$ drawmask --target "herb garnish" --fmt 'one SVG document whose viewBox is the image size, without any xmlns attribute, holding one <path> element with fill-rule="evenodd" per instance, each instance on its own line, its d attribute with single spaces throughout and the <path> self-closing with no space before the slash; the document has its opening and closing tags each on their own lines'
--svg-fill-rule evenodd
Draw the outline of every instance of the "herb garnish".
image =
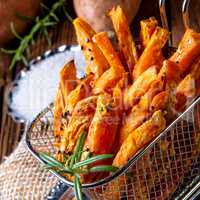
<svg viewBox="0 0 200 200">
<path fill-rule="evenodd" d="M 16 31 L 12 22 L 11 25 L 11 30 L 14 35 L 20 42 L 19 46 L 16 49 L 10 50 L 5 49 L 1 48 L 1 51 L 8 54 L 13 54 L 12 60 L 9 68 L 12 69 L 18 61 L 23 61 L 24 65 L 27 66 L 28 62 L 25 55 L 25 51 L 30 52 L 29 45 L 30 43 L 34 44 L 35 42 L 35 38 L 38 33 L 43 33 L 50 46 L 51 42 L 51 41 L 48 34 L 48 29 L 46 28 L 53 26 L 59 22 L 60 21 L 56 14 L 54 13 L 60 9 L 62 9 L 66 17 L 69 21 L 72 21 L 72 19 L 67 12 L 65 8 L 65 6 L 66 0 L 58 0 L 58 1 L 54 3 L 51 9 L 48 8 L 48 7 L 43 4 L 41 4 L 43 8 L 44 8 L 48 11 L 47 15 L 40 19 L 38 15 L 35 19 L 35 23 L 28 34 L 23 37 L 20 36 Z"/>
<path fill-rule="evenodd" d="M 94 156 L 89 157 L 84 160 L 81 160 L 82 153 L 84 152 L 83 150 L 84 144 L 87 134 L 86 132 L 83 132 L 80 136 L 76 144 L 73 154 L 69 156 L 65 155 L 64 156 L 64 162 L 61 162 L 57 160 L 53 157 L 45 153 L 41 153 L 39 154 L 42 159 L 45 163 L 44 168 L 53 170 L 60 174 L 66 173 L 72 176 L 73 176 L 73 180 L 75 193 L 75 196 L 77 200 L 83 200 L 81 180 L 81 174 L 87 174 L 93 172 L 115 172 L 118 168 L 113 166 L 107 165 L 100 165 L 92 167 L 87 166 L 98 161 L 103 160 L 110 158 L 112 158 L 113 154 L 105 154 Z"/>
</svg>

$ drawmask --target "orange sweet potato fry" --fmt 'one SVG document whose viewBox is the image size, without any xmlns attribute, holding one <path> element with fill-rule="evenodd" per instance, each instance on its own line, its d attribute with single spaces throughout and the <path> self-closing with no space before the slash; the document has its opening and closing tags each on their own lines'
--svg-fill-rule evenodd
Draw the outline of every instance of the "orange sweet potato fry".
<svg viewBox="0 0 200 200">
<path fill-rule="evenodd" d="M 169 60 L 164 60 L 163 63 L 162 68 L 161 68 L 159 73 L 158 76 L 160 77 L 164 75 L 165 73 L 166 78 L 166 82 L 168 83 L 172 82 L 176 82 L 176 83 L 180 82 L 181 78 L 181 70 L 179 66 L 174 62 Z"/>
<path fill-rule="evenodd" d="M 125 90 L 124 97 L 124 105 L 126 110 L 127 110 L 138 102 L 141 96 L 143 96 L 150 87 L 152 82 L 157 79 L 157 70 L 155 66 L 153 66 L 151 67 L 141 74 L 138 78 L 130 87 Z"/>
<path fill-rule="evenodd" d="M 158 21 L 153 17 L 149 17 L 151 18 L 140 21 L 140 28 L 141 26 L 140 35 L 140 40 L 142 44 L 143 48 L 145 48 L 150 40 L 151 37 L 153 33 L 158 25 Z"/>
<path fill-rule="evenodd" d="M 183 112 L 187 105 L 187 104 L 191 102 L 191 101 L 195 96 L 196 92 L 195 81 L 194 77 L 190 74 L 188 74 L 179 84 L 177 87 L 176 92 L 176 99 L 175 110 L 179 112 Z"/>
<path fill-rule="evenodd" d="M 112 151 L 112 147 L 114 143 L 117 129 L 119 121 L 118 114 L 115 109 L 114 107 L 113 100 L 111 96 L 106 94 L 102 94 L 98 96 L 96 112 L 89 128 L 88 135 L 86 141 L 87 146 L 90 150 L 90 152 L 97 154 L 111 153 Z"/>
<path fill-rule="evenodd" d="M 187 29 L 179 45 L 177 50 L 170 58 L 171 61 L 176 62 L 179 66 L 182 73 L 186 71 L 190 66 L 197 56 L 200 55 L 200 34 L 191 29 Z"/>
<path fill-rule="evenodd" d="M 161 77 L 157 76 L 157 79 L 151 83 L 151 85 L 147 92 L 142 96 L 138 104 L 133 107 L 130 113 L 126 116 L 125 121 L 122 125 L 120 131 L 119 144 L 121 145 L 131 132 L 132 132 L 144 122 L 152 115 L 152 113 L 158 110 L 163 109 L 167 106 L 167 101 L 168 93 L 164 91 L 163 91 L 165 87 L 165 82 L 164 78 L 159 78 Z"/>
<path fill-rule="evenodd" d="M 200 77 L 200 58 L 199 56 L 191 66 L 191 71 L 190 71 L 192 78 L 193 76 L 195 80 L 198 80 Z"/>
<path fill-rule="evenodd" d="M 122 73 L 124 73 L 125 72 L 124 67 L 121 62 L 116 52 L 113 47 L 111 42 L 108 37 L 106 32 L 100 32 L 93 36 L 93 40 L 97 45 L 100 49 L 107 60 L 111 68 L 112 68 L 122 75 Z"/>
<path fill-rule="evenodd" d="M 114 28 L 117 35 L 120 50 L 123 54 L 126 62 L 126 64 L 129 70 L 130 74 L 132 74 L 133 69 L 136 62 L 137 62 L 138 58 L 136 47 L 132 37 L 131 31 L 130 31 L 128 22 L 126 17 L 125 14 L 120 6 L 116 6 L 118 7 L 113 7 L 113 9 L 109 12 L 109 16 L 110 16 L 113 23 Z"/>
<path fill-rule="evenodd" d="M 196 96 L 199 96 L 200 94 L 200 57 L 198 57 L 192 65 L 191 68 L 191 72 L 190 72 L 192 76 L 193 78 L 194 76 L 195 82 L 196 92 Z"/>
<path fill-rule="evenodd" d="M 162 28 L 158 27 L 157 26 L 147 45 L 139 59 L 134 68 L 133 73 L 134 80 L 135 80 L 147 69 L 153 65 L 156 65 L 161 66 L 162 64 L 162 49 L 165 44 L 166 43 L 169 36 L 169 35 L 168 31 Z"/>
<path fill-rule="evenodd" d="M 91 93 L 91 88 L 90 84 L 93 80 L 94 79 L 94 75 L 93 74 L 89 74 L 82 80 L 81 80 L 74 90 L 71 91 L 67 97 L 67 103 L 64 110 L 64 113 L 68 113 L 71 114 L 75 106 L 78 102 L 84 98 L 89 96 Z"/>
<path fill-rule="evenodd" d="M 61 135 L 62 129 L 62 112 L 64 108 L 64 99 L 63 99 L 60 87 L 59 87 L 55 98 L 54 105 L 54 111 L 53 109 L 54 115 L 54 131 L 55 143 L 56 147 L 58 142 L 59 143 Z"/>
<path fill-rule="evenodd" d="M 166 124 L 165 118 L 164 117 L 162 111 L 158 110 L 160 111 L 156 111 L 150 119 L 144 123 L 139 127 L 131 133 L 129 135 L 123 143 L 113 162 L 113 165 L 117 167 L 121 167 L 126 164 L 131 157 L 141 148 L 143 147 L 148 143 L 155 137 L 165 128 Z"/>
<path fill-rule="evenodd" d="M 78 102 L 75 107 L 71 117 L 67 125 L 67 126 L 64 127 L 64 132 L 61 140 L 60 151 L 63 152 L 72 152 L 78 138 L 83 131 L 87 130 L 90 124 L 95 112 L 96 107 L 97 97 L 95 96 L 91 96 L 89 97 L 84 99 Z"/>
<path fill-rule="evenodd" d="M 166 77 L 164 72 L 161 76 L 160 72 L 159 74 L 156 78 L 151 84 L 149 89 L 148 90 L 141 98 L 138 104 L 140 109 L 140 110 L 145 111 L 149 111 L 150 109 L 150 104 L 151 104 L 153 99 L 155 96 L 156 95 L 164 90 L 165 90 L 166 81 Z"/>
<path fill-rule="evenodd" d="M 70 61 L 72 62 L 67 63 L 62 69 L 60 72 L 60 85 L 64 100 L 66 106 L 67 101 L 67 97 L 70 92 L 75 88 L 76 84 L 76 68 L 74 64 L 74 61 Z"/>
<path fill-rule="evenodd" d="M 113 97 L 114 103 L 118 111 L 122 116 L 124 108 L 123 99 L 123 95 L 124 91 L 128 84 L 128 73 L 124 73 L 123 76 L 116 85 L 113 89 L 113 95 L 112 93 Z"/>
<path fill-rule="evenodd" d="M 163 91 L 159 93 L 155 96 L 154 97 L 151 103 L 150 108 L 151 112 L 154 112 L 158 110 L 164 110 L 167 106 L 169 98 L 169 93 L 167 91 Z"/>
<path fill-rule="evenodd" d="M 142 111 L 138 106 L 137 109 L 132 109 L 134 110 L 127 115 L 129 116 L 126 116 L 125 120 L 120 129 L 119 138 L 119 146 L 121 146 L 131 132 L 132 132 L 137 128 L 150 117 L 151 113 L 147 111 Z"/>
<path fill-rule="evenodd" d="M 111 68 L 106 71 L 95 81 L 93 91 L 94 94 L 98 94 L 102 92 L 109 92 L 109 93 L 111 92 L 113 88 L 120 79 L 121 79 L 122 75 L 116 71 L 116 70 L 111 67 Z"/>
<path fill-rule="evenodd" d="M 73 22 L 76 32 L 78 42 L 81 47 L 83 54 L 84 55 L 87 67 L 87 73 L 93 72 L 95 75 L 97 79 L 109 66 L 108 63 L 100 50 L 97 46 L 92 40 L 92 38 L 95 34 L 95 32 L 90 26 L 90 25 L 80 18 L 76 18 Z"/>
</svg>

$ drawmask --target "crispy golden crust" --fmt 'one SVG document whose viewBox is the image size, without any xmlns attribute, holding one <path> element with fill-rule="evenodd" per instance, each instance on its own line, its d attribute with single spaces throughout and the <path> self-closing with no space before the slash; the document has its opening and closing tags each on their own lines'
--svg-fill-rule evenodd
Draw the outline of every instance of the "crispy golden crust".
<svg viewBox="0 0 200 200">
<path fill-rule="evenodd" d="M 112 97 L 108 95 L 104 94 L 102 94 L 98 96 L 97 106 L 95 114 L 93 119 L 89 128 L 87 140 L 86 139 L 87 146 L 90 150 L 90 152 L 92 152 L 96 154 L 101 154 L 108 153 L 112 151 L 112 147 L 114 143 L 116 134 L 116 130 L 119 123 L 118 113 L 115 109 Z"/>
<path fill-rule="evenodd" d="M 178 112 L 183 112 L 187 105 L 188 104 L 190 103 L 192 99 L 194 99 L 196 92 L 195 81 L 194 77 L 190 74 L 188 74 L 179 84 L 177 87 L 176 92 L 176 97 L 175 110 Z"/>
<path fill-rule="evenodd" d="M 104 72 L 99 79 L 96 80 L 94 84 L 93 92 L 94 94 L 98 94 L 102 92 L 106 92 L 110 93 L 112 90 L 112 89 L 121 78 L 122 77 L 121 73 L 117 73 L 119 72 L 117 71 L 111 67 L 111 68 Z"/>
<path fill-rule="evenodd" d="M 111 41 L 110 41 L 106 32 L 100 32 L 93 36 L 93 40 L 97 45 L 100 49 L 107 60 L 111 68 L 112 68 L 116 71 L 122 75 L 125 72 L 124 67 L 121 62 L 117 54 L 112 45 Z"/>
<path fill-rule="evenodd" d="M 83 54 L 84 55 L 87 67 L 87 73 L 93 72 L 95 75 L 97 79 L 109 66 L 108 63 L 100 50 L 97 46 L 92 40 L 92 38 L 95 34 L 94 30 L 91 28 L 89 24 L 88 24 L 80 18 L 76 18 L 73 22 L 76 32 L 78 42 L 81 47 Z"/>
<path fill-rule="evenodd" d="M 154 96 L 154 98 L 152 100 L 150 107 L 150 111 L 153 112 L 157 111 L 158 110 L 162 110 L 166 109 L 167 104 L 168 104 L 169 97 L 169 93 L 167 91 L 163 91 Z"/>
<path fill-rule="evenodd" d="M 72 152 L 78 138 L 83 131 L 87 130 L 90 124 L 92 119 L 95 112 L 96 106 L 97 97 L 96 96 L 92 96 L 78 102 L 72 114 L 68 123 L 64 128 L 64 133 L 62 137 L 60 148 L 60 151 L 63 152 Z"/>
<path fill-rule="evenodd" d="M 117 35 L 119 47 L 121 52 L 123 53 L 126 63 L 127 66 L 129 70 L 130 74 L 132 74 L 133 69 L 136 62 L 137 62 L 138 58 L 136 47 L 133 39 L 132 36 L 131 32 L 129 28 L 128 22 L 126 18 L 125 14 L 120 6 L 116 6 L 118 7 L 112 9 L 109 13 L 109 17 L 110 16 L 113 23 L 114 28 Z"/>
<path fill-rule="evenodd" d="M 134 111 L 130 112 L 130 113 L 127 117 L 126 115 L 125 121 L 122 125 L 120 129 L 119 144 L 120 147 L 129 135 L 132 132 L 142 124 L 150 117 L 151 113 L 147 111 L 143 111 L 137 108 L 138 109 L 134 109 Z"/>
<path fill-rule="evenodd" d="M 139 59 L 134 68 L 133 73 L 134 80 L 135 80 L 147 69 L 153 65 L 156 65 L 161 66 L 162 64 L 162 49 L 163 47 L 166 43 L 168 39 L 169 35 L 168 31 L 162 28 L 158 27 L 157 26 L 147 45 Z"/>
<path fill-rule="evenodd" d="M 67 97 L 67 102 L 64 111 L 65 114 L 66 112 L 70 114 L 72 113 L 74 108 L 78 102 L 86 97 L 90 96 L 91 94 L 91 85 L 94 78 L 94 75 L 92 74 L 88 74 L 84 79 L 79 81 L 78 84 L 75 89 L 70 92 Z"/>
<path fill-rule="evenodd" d="M 61 90 L 64 98 L 65 106 L 67 102 L 67 97 L 70 92 L 75 88 L 76 84 L 76 68 L 74 64 L 74 61 L 72 61 L 70 62 L 65 65 L 64 66 L 60 72 L 60 84 Z"/>
<path fill-rule="evenodd" d="M 54 110 L 54 132 L 55 142 L 55 146 L 57 146 L 60 140 L 62 130 L 61 126 L 62 128 L 62 122 L 61 124 L 62 118 L 62 114 L 64 107 L 64 103 L 60 87 L 59 87 L 55 98 L 54 105 L 55 103 Z"/>
<path fill-rule="evenodd" d="M 182 73 L 186 71 L 190 66 L 194 60 L 199 54 L 200 56 L 200 34 L 191 29 L 187 29 L 180 43 L 179 44 L 177 51 L 171 56 L 169 60 L 170 60 L 177 63 L 179 66 Z"/>
<path fill-rule="evenodd" d="M 140 28 L 141 26 L 140 35 L 140 40 L 142 44 L 143 48 L 145 48 L 150 40 L 151 37 L 153 33 L 158 25 L 158 21 L 153 17 L 149 17 L 151 18 L 140 21 Z"/>
<path fill-rule="evenodd" d="M 141 148 L 148 143 L 164 129 L 166 125 L 166 122 L 164 117 L 162 111 L 158 110 L 160 111 L 156 111 L 150 119 L 144 123 L 134 131 L 131 133 L 129 135 L 123 143 L 119 151 L 114 159 L 113 164 L 114 166 L 121 167 L 126 164 L 129 159 Z"/>
<path fill-rule="evenodd" d="M 157 75 L 157 71 L 155 66 L 151 67 L 141 74 L 138 78 L 130 87 L 125 90 L 124 97 L 124 105 L 126 110 L 127 110 L 137 103 L 139 101 L 140 97 L 144 95 L 145 93 L 149 88 L 151 84 L 154 80 L 156 80 Z"/>
</svg>

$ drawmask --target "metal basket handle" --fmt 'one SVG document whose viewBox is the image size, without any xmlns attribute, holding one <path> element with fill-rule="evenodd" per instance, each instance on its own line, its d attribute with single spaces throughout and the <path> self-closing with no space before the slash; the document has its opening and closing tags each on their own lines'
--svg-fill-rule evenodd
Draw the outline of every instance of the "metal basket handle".
<svg viewBox="0 0 200 200">
<path fill-rule="evenodd" d="M 182 6 L 182 15 L 183 21 L 185 28 L 190 28 L 189 17 L 189 11 L 188 13 L 189 8 L 190 0 L 184 0 Z"/>
<path fill-rule="evenodd" d="M 159 8 L 161 20 L 162 26 L 169 31 L 170 31 L 169 25 L 166 12 L 166 2 L 168 1 L 164 0 L 159 0 Z M 189 15 L 189 8 L 190 0 L 183 0 L 182 7 L 182 17 L 185 29 L 186 28 L 190 28 Z M 172 38 L 170 37 L 168 45 L 170 46 L 174 45 L 172 43 Z"/>
</svg>

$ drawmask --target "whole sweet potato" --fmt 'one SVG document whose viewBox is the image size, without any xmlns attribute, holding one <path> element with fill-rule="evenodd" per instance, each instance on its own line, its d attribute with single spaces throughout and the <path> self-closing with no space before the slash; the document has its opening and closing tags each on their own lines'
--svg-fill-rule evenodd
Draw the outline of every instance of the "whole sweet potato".
<svg viewBox="0 0 200 200">
<path fill-rule="evenodd" d="M 140 3 L 141 0 L 108 0 L 110 1 L 101 0 L 95 1 L 97 0 L 74 0 L 74 7 L 77 14 L 80 17 L 87 21 L 95 30 L 96 31 L 104 31 L 111 30 L 112 28 L 112 24 L 110 19 L 107 14 L 112 7 L 117 5 L 121 5 L 125 12 L 128 18 L 129 23 L 131 22 L 138 10 Z"/>
</svg>

